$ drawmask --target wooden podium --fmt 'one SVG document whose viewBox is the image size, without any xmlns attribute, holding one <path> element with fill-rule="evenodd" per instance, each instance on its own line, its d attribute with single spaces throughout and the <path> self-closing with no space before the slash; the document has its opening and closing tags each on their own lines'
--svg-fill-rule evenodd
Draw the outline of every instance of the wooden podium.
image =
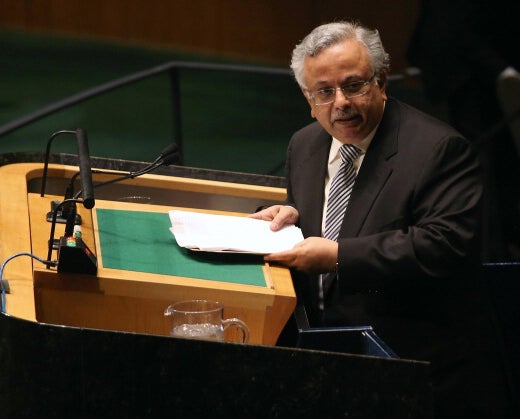
<svg viewBox="0 0 520 419">
<path fill-rule="evenodd" d="M 78 209 L 83 220 L 82 229 L 87 246 L 97 254 L 97 275 L 60 274 L 26 255 L 46 258 L 50 227 L 46 217 L 53 199 L 62 201 L 65 188 L 78 168 L 60 163 L 51 165 L 45 196 L 40 196 L 42 164 L 17 163 L 0 166 L 0 257 L 6 262 L 3 277 L 10 285 L 5 313 L 0 313 L 0 401 L 4 417 L 19 417 L 22 411 L 26 416 L 44 417 L 60 415 L 90 418 L 103 412 L 105 416 L 169 417 L 174 415 L 229 417 L 337 417 L 361 418 L 384 417 L 432 418 L 432 396 L 428 363 L 380 356 L 368 350 L 360 354 L 282 347 L 272 345 L 294 309 L 296 301 L 289 270 L 262 264 L 269 286 L 264 287 L 107 268 L 99 242 L 98 212 L 117 210 L 161 212 L 177 207 L 207 211 L 252 212 L 258 206 L 283 201 L 285 189 L 233 182 L 195 179 L 189 170 L 181 172 L 185 177 L 151 175 L 95 191 L 96 205 L 92 210 Z M 247 322 L 251 330 L 251 344 L 246 345 L 169 337 L 163 311 L 173 301 L 187 298 L 210 298 L 222 300 L 226 306 L 226 317 L 237 316 Z M 150 196 L 154 204 L 123 203 L 121 197 Z M 56 239 L 63 235 L 63 225 L 58 225 Z"/>
<path fill-rule="evenodd" d="M 103 265 L 103 255 L 99 241 L 99 227 L 96 222 L 96 210 L 111 209 L 167 213 L 170 209 L 184 209 L 237 215 L 252 212 L 259 206 L 284 201 L 286 191 L 281 188 L 159 175 L 145 175 L 139 178 L 126 180 L 95 191 L 96 205 L 91 211 L 78 204 L 78 212 L 81 216 L 83 240 L 97 257 L 98 268 L 97 275 L 63 274 L 29 257 L 16 257 L 6 265 L 4 275 L 10 286 L 10 292 L 7 296 L 6 313 L 23 319 L 52 324 L 159 335 L 169 335 L 168 320 L 163 314 L 166 307 L 176 301 L 187 299 L 208 299 L 221 301 L 225 307 L 225 317 L 237 317 L 245 321 L 251 331 L 250 344 L 274 345 L 282 329 L 294 310 L 296 300 L 289 269 L 263 264 L 266 286 L 258 286 L 108 268 Z M 2 260 L 18 253 L 27 252 L 46 260 L 51 224 L 45 217 L 51 211 L 51 201 L 63 201 L 60 190 L 64 192 L 69 181 L 77 171 L 78 167 L 55 164 L 49 165 L 46 194 L 42 197 L 40 191 L 43 163 L 19 163 L 0 167 L 0 182 L 2 186 L 0 197 L 0 224 L 2 231 L 0 250 Z M 94 175 L 94 183 L 106 181 L 115 175 Z M 137 195 L 147 197 L 152 204 L 131 202 Z M 55 239 L 63 236 L 64 224 L 56 224 Z"/>
</svg>

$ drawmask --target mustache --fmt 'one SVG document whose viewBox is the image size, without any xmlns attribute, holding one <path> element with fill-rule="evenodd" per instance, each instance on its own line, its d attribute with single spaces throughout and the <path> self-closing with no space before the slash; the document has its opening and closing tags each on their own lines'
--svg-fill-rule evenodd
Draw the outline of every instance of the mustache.
<svg viewBox="0 0 520 419">
<path fill-rule="evenodd" d="M 344 109 L 340 109 L 335 111 L 331 117 L 331 121 L 334 122 L 338 120 L 350 119 L 355 117 L 359 114 L 358 113 L 351 109 L 348 110 Z"/>
</svg>

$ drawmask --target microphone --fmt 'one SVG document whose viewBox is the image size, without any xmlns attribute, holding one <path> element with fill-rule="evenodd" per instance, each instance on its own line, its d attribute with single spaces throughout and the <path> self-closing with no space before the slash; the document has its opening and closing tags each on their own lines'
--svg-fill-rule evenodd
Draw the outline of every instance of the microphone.
<svg viewBox="0 0 520 419">
<path fill-rule="evenodd" d="M 148 173 L 159 168 L 159 167 L 169 165 L 178 162 L 180 156 L 178 146 L 174 143 L 164 148 L 158 157 L 151 163 L 142 169 L 134 172 L 130 172 L 119 177 L 117 177 L 107 181 L 95 184 L 94 188 L 100 187 L 121 181 L 134 178 Z M 76 198 L 82 194 L 81 189 L 74 197 Z"/>
<path fill-rule="evenodd" d="M 80 173 L 83 191 L 83 204 L 86 209 L 90 209 L 95 206 L 95 202 L 93 190 L 93 185 L 90 158 L 87 135 L 84 129 L 79 128 L 76 130 L 77 146 L 78 152 Z"/>
<path fill-rule="evenodd" d="M 172 143 L 164 148 L 161 152 L 159 156 L 155 159 L 152 165 L 158 163 L 160 160 L 169 156 L 171 158 L 175 157 L 177 159 L 180 157 L 179 152 L 179 148 L 177 144 L 176 143 Z M 168 163 L 166 164 L 170 164 L 172 163 Z"/>
<path fill-rule="evenodd" d="M 73 236 L 76 222 L 77 210 L 76 204 L 81 201 L 86 209 L 92 209 L 95 205 L 93 190 L 92 173 L 87 135 L 85 130 L 78 128 L 74 132 L 76 136 L 80 173 L 83 191 L 83 199 L 65 197 L 63 201 L 55 206 L 52 212 L 52 222 L 49 242 L 48 247 L 48 256 L 47 260 L 51 261 L 52 251 L 54 247 L 54 234 L 58 209 L 62 206 L 62 215 L 66 216 L 66 223 L 64 236 L 60 238 L 58 249 L 58 272 L 65 272 L 95 274 L 97 273 L 97 261 L 94 255 L 82 240 L 81 236 L 77 237 Z M 42 186 L 42 197 L 44 193 L 44 186 Z M 45 178 L 47 164 L 44 170 Z M 67 190 L 66 195 L 72 192 Z M 50 264 L 46 265 L 49 269 Z M 45 162 L 48 163 L 47 157 Z"/>
<path fill-rule="evenodd" d="M 77 146 L 80 169 L 78 173 L 81 177 L 84 194 L 83 204 L 87 209 L 91 209 L 95 204 L 93 193 L 92 178 L 90 158 L 87 135 L 84 129 L 79 128 L 74 131 L 65 130 L 54 133 L 48 140 L 42 178 L 41 197 L 44 197 L 47 176 L 50 151 L 50 147 L 53 140 L 60 134 L 75 134 L 77 142 Z M 59 220 L 56 218 L 57 222 L 65 223 L 69 218 L 69 214 L 73 211 L 71 207 L 77 204 L 74 202 L 69 202 L 62 208 Z M 57 204 L 56 202 L 51 202 L 51 212 L 47 213 L 47 221 L 51 221 L 54 217 L 52 216 Z M 65 192 L 65 200 L 72 198 L 73 190 Z M 81 219 L 78 214 L 78 219 L 74 221 L 80 225 Z"/>
</svg>

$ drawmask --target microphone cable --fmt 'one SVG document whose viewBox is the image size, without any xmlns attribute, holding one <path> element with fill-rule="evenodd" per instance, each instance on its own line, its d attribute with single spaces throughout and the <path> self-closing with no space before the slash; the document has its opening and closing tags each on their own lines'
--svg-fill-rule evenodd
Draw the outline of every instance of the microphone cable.
<svg viewBox="0 0 520 419">
<path fill-rule="evenodd" d="M 7 280 L 4 280 L 3 277 L 4 271 L 7 263 L 15 258 L 22 256 L 28 256 L 48 266 L 57 266 L 57 261 L 45 260 L 31 253 L 27 252 L 21 252 L 11 256 L 4 260 L 0 267 L 0 312 L 6 313 L 6 293 L 8 292 L 9 288 Z"/>
</svg>

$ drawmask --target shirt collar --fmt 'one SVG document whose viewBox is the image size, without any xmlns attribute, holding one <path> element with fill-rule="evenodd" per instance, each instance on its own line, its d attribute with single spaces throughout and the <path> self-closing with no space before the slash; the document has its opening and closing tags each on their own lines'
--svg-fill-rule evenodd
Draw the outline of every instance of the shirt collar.
<svg viewBox="0 0 520 419">
<path fill-rule="evenodd" d="M 360 156 L 364 155 L 374 137 L 377 130 L 379 126 L 380 121 L 372 131 L 358 144 L 355 145 L 361 149 Z M 328 163 L 331 164 L 336 158 L 340 158 L 339 153 L 339 149 L 344 144 L 332 136 L 332 142 L 329 155 Z M 386 101 L 383 104 L 383 109 L 385 109 Z"/>
<path fill-rule="evenodd" d="M 329 164 L 339 157 L 339 149 L 344 144 L 334 137 L 333 136 L 328 160 Z M 371 133 L 355 146 L 361 149 L 361 154 L 365 154 L 365 153 L 369 146 L 377 130 L 378 126 L 376 126 Z"/>
</svg>

